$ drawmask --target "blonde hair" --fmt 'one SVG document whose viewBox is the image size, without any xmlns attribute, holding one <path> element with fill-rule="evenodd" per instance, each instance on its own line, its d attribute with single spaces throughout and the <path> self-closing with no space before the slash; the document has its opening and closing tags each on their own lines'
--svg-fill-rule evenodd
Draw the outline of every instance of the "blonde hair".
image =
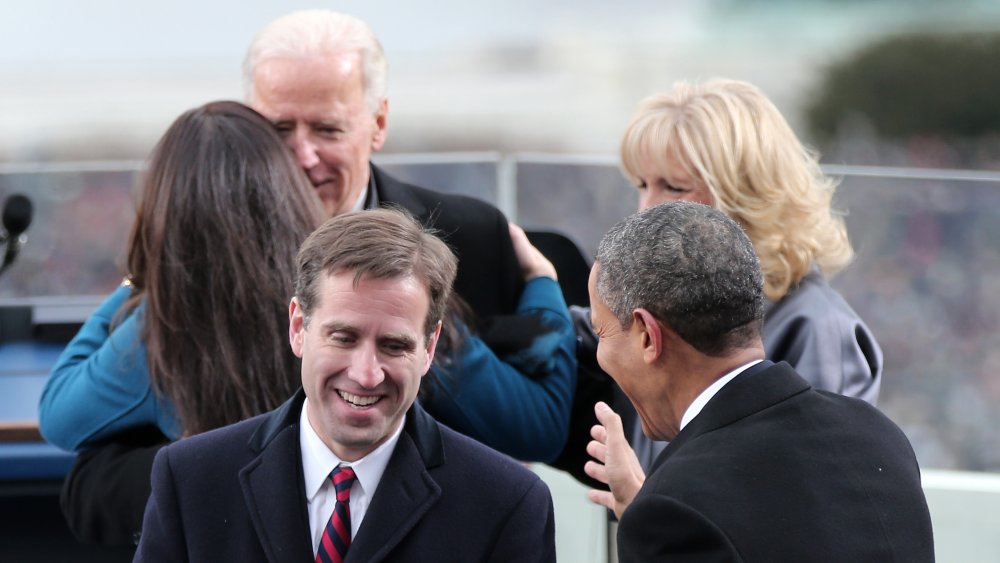
<svg viewBox="0 0 1000 563">
<path fill-rule="evenodd" d="M 666 155 L 674 156 L 692 176 L 705 183 L 715 206 L 737 221 L 747 233 L 759 257 L 765 281 L 765 294 L 774 301 L 779 300 L 806 275 L 815 262 L 826 276 L 832 276 L 853 259 L 853 253 L 842 216 L 830 207 L 837 182 L 823 174 L 819 167 L 817 154 L 803 146 L 773 103 L 756 87 L 748 83 L 731 80 L 716 80 L 701 84 L 677 83 L 670 92 L 645 98 L 628 126 L 621 143 L 621 159 L 626 174 L 634 179 L 639 177 L 641 161 L 660 163 L 665 179 Z"/>
<path fill-rule="evenodd" d="M 254 72 L 261 62 L 272 58 L 324 56 L 345 53 L 359 52 L 362 65 L 366 105 L 373 112 L 378 110 L 382 100 L 386 97 L 388 65 L 381 45 L 370 26 L 362 20 L 353 16 L 328 10 L 315 9 L 292 12 L 273 21 L 258 33 L 249 47 L 243 62 L 243 82 L 246 99 L 250 100 L 253 93 Z"/>
</svg>

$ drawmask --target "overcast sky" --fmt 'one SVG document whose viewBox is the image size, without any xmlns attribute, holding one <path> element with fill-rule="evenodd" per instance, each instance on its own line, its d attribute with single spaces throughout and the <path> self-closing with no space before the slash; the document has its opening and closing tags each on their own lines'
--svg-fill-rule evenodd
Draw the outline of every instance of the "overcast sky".
<svg viewBox="0 0 1000 563">
<path fill-rule="evenodd" d="M 0 161 L 71 158 L 142 156 L 176 114 L 212 99 L 240 97 L 240 65 L 244 50 L 254 35 L 267 22 L 296 8 L 324 7 L 349 12 L 368 21 L 380 37 L 390 62 L 391 131 L 387 150 L 435 150 L 460 135 L 469 136 L 469 147 L 505 150 L 545 150 L 610 153 L 621 128 L 638 99 L 678 80 L 725 76 L 749 80 L 761 86 L 792 119 L 821 68 L 875 35 L 938 21 L 996 29 L 1000 2 L 977 0 L 928 1 L 792 0 L 492 0 L 306 2 L 279 0 L 178 0 L 155 2 L 132 0 L 3 0 L 0 11 Z"/>
</svg>

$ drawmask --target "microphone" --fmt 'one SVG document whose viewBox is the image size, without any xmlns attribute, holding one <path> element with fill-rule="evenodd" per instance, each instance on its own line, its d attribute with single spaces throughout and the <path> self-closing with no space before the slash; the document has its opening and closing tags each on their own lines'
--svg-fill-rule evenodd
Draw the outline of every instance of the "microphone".
<svg viewBox="0 0 1000 563">
<path fill-rule="evenodd" d="M 14 194 L 7 198 L 2 214 L 2 222 L 5 234 L 0 234 L 0 242 L 6 241 L 7 245 L 0 269 L 0 274 L 15 260 L 21 249 L 27 241 L 27 235 L 24 234 L 32 220 L 33 207 L 30 199 L 20 194 Z"/>
</svg>

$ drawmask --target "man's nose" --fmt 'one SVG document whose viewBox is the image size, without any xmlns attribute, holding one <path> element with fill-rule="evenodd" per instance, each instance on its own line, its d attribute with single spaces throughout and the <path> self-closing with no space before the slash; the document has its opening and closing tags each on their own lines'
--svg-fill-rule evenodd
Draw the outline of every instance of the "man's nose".
<svg viewBox="0 0 1000 563">
<path fill-rule="evenodd" d="M 382 366 L 374 346 L 366 345 L 361 345 L 356 348 L 352 354 L 351 363 L 348 373 L 349 377 L 365 389 L 371 389 L 376 387 L 384 380 L 385 376 Z"/>
<path fill-rule="evenodd" d="M 293 135 L 288 137 L 287 141 L 301 167 L 305 170 L 309 170 L 315 166 L 320 162 L 317 152 L 316 144 L 304 133 L 297 132 Z"/>
</svg>

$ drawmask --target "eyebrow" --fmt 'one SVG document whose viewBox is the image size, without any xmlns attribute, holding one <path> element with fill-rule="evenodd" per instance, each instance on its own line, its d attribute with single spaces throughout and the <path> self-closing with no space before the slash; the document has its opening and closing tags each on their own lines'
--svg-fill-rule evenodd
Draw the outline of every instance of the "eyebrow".
<svg viewBox="0 0 1000 563">
<path fill-rule="evenodd" d="M 378 338 L 379 341 L 395 341 L 405 345 L 411 348 L 416 348 L 417 340 L 405 333 L 387 333 L 389 334 L 380 335 Z"/>
<path fill-rule="evenodd" d="M 335 332 L 347 332 L 356 333 L 360 332 L 357 328 L 350 324 L 338 321 L 329 321 L 322 324 L 321 327 L 324 332 L 332 333 Z"/>
</svg>

